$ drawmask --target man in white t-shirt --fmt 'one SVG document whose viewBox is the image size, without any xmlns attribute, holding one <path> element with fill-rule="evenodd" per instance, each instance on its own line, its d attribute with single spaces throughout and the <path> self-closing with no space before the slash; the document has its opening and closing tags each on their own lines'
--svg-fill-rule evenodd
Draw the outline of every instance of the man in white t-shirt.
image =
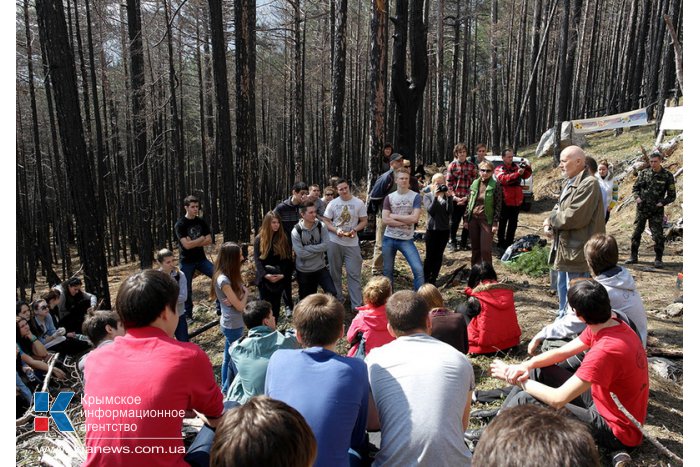
<svg viewBox="0 0 700 467">
<path fill-rule="evenodd" d="M 368 425 L 368 429 L 381 428 L 381 444 L 373 465 L 420 466 L 451 465 L 471 466 L 471 455 L 463 439 L 463 433 L 468 425 L 472 394 L 475 384 L 473 369 L 467 357 L 449 345 L 430 336 L 431 326 L 428 303 L 412 291 L 400 291 L 390 297 L 386 305 L 389 333 L 397 339 L 376 349 L 366 358 L 371 390 L 378 414 L 380 427 Z M 370 404 L 370 420 L 377 419 Z"/>
<path fill-rule="evenodd" d="M 357 232 L 365 228 L 367 224 L 367 212 L 366 205 L 359 199 L 351 194 L 349 181 L 342 179 L 337 182 L 338 197 L 329 202 L 323 215 L 330 235 L 330 241 L 327 252 L 330 272 L 337 292 L 337 297 L 341 304 L 344 300 L 342 289 L 342 268 L 344 263 L 346 268 L 348 289 L 352 308 L 354 309 L 362 305 L 361 273 L 362 263 L 362 257 Z"/>
<path fill-rule="evenodd" d="M 400 167 L 395 173 L 395 179 L 397 186 L 397 191 L 385 196 L 382 213 L 382 222 L 387 226 L 382 241 L 382 254 L 384 258 L 383 275 L 390 279 L 393 287 L 393 274 L 396 252 L 400 250 L 409 264 L 413 274 L 413 286 L 416 291 L 424 282 L 424 274 L 422 261 L 414 242 L 414 229 L 419 220 L 421 212 L 421 199 L 419 194 L 409 189 L 410 179 L 409 170 Z"/>
</svg>

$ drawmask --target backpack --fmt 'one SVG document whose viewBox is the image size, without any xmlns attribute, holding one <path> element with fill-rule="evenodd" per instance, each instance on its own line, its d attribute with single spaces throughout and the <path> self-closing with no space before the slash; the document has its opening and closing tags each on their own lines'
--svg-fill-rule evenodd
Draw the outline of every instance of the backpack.
<svg viewBox="0 0 700 467">
<path fill-rule="evenodd" d="M 301 228 L 298 223 L 293 228 L 299 236 L 300 240 L 302 237 L 302 233 Z M 322 222 L 319 221 L 316 226 L 319 232 L 319 237 L 322 242 Z"/>
<path fill-rule="evenodd" d="M 545 246 L 547 241 L 534 234 L 529 234 L 520 238 L 508 247 L 501 258 L 501 261 L 511 261 L 523 253 L 531 251 L 536 245 Z"/>
<path fill-rule="evenodd" d="M 351 347 L 358 345 L 357 351 L 353 356 L 353 358 L 357 358 L 365 361 L 366 355 L 366 338 L 362 332 L 358 331 L 353 339 L 350 343 Z"/>
</svg>

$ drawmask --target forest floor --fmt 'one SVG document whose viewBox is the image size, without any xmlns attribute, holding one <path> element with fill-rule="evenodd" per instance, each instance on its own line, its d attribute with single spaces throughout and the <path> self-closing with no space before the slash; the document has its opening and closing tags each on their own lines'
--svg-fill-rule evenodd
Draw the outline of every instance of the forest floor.
<svg viewBox="0 0 700 467">
<path fill-rule="evenodd" d="M 653 269 L 652 264 L 654 259 L 652 237 L 646 232 L 643 237 L 639 263 L 629 268 L 641 293 L 648 316 L 649 352 L 655 349 L 683 353 L 683 316 L 672 318 L 664 313 L 665 308 L 683 295 L 677 286 L 677 274 L 683 271 L 683 239 L 666 244 L 663 269 Z M 553 321 L 558 303 L 556 296 L 549 293 L 549 277 L 530 277 L 512 271 L 494 258 L 494 265 L 500 279 L 516 287 L 515 300 L 522 333 L 520 349 L 504 358 L 507 362 L 525 359 L 527 343 L 541 327 Z M 679 371 L 672 380 L 659 377 L 650 368 L 650 398 L 645 430 L 676 455 L 683 456 L 683 376 Z M 542 221 L 554 204 L 557 194 L 551 189 L 561 177 L 559 170 L 552 168 L 551 158 L 534 159 L 533 146 L 520 151 L 518 155 L 529 157 L 535 172 L 535 200 L 529 212 L 521 212 L 516 237 L 533 233 L 543 236 Z M 611 131 L 588 136 L 589 145 L 584 151 L 598 160 L 606 158 L 613 164 L 630 158 L 639 152 L 640 144 L 649 150 L 655 140 L 651 126 L 626 131 L 616 138 Z M 632 203 L 612 213 L 606 232 L 615 236 L 620 246 L 620 262 L 628 257 L 635 209 Z M 190 332 L 217 318 L 213 304 L 209 299 L 210 279 L 198 275 L 193 282 L 195 324 L 190 326 Z M 223 336 L 217 326 L 192 339 L 209 354 L 216 377 L 220 378 L 223 344 Z M 631 453 L 635 465 L 654 466 L 676 465 L 661 453 L 646 438 L 642 445 Z M 488 376 L 490 357 L 471 357 L 478 389 L 488 389 L 501 386 L 502 382 Z M 446 252 L 441 274 L 442 279 L 470 260 L 471 251 Z M 130 263 L 110 269 L 110 288 L 113 299 L 122 280 L 138 269 L 138 263 Z M 411 273 L 406 262 L 398 254 L 396 264 L 395 285 L 397 290 L 411 288 Z M 441 289 L 448 305 L 453 307 L 463 299 L 464 282 L 448 284 Z M 677 178 L 678 199 L 665 211 L 670 223 L 682 217 L 683 175 Z M 371 275 L 371 261 L 373 242 L 363 242 L 363 284 Z M 674 172 L 683 165 L 683 142 L 663 166 Z M 620 204 L 630 195 L 635 176 L 629 175 L 620 183 Z M 245 267 L 244 277 L 253 281 L 252 260 Z M 336 349 L 342 354 L 347 353 L 348 343 L 343 338 Z M 346 303 L 346 328 L 355 314 Z M 218 244 L 209 248 L 209 257 L 213 260 L 220 245 L 220 238 Z M 290 327 L 289 319 L 281 317 L 278 328 Z M 424 242 L 418 241 L 418 249 L 424 254 Z M 610 465 L 610 458 L 601 458 L 602 465 Z M 478 428 L 479 424 L 473 418 L 470 428 Z M 473 409 L 486 408 L 480 404 L 474 404 Z M 674 361 L 682 369 L 681 358 Z M 22 457 L 18 448 L 18 464 Z"/>
</svg>

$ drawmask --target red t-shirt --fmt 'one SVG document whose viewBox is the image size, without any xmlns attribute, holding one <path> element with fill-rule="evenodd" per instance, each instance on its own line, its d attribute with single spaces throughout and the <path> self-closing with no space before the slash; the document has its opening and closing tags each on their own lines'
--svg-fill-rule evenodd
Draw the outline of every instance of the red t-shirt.
<svg viewBox="0 0 700 467">
<path fill-rule="evenodd" d="M 594 335 L 588 326 L 579 337 L 590 349 L 576 374 L 581 380 L 592 383 L 591 389 L 593 401 L 600 414 L 605 420 L 618 440 L 630 448 L 642 443 L 642 434 L 617 407 L 609 393 L 614 393 L 625 408 L 641 423 L 645 423 L 648 402 L 649 384 L 646 354 L 639 338 L 629 326 L 616 319 L 619 324 L 602 330 Z"/>
<path fill-rule="evenodd" d="M 112 345 L 95 350 L 86 364 L 85 375 L 86 382 L 83 406 L 85 412 L 87 460 L 83 466 L 187 466 L 181 430 L 184 410 L 193 409 L 207 416 L 218 417 L 223 413 L 223 396 L 216 383 L 209 357 L 196 344 L 179 342 L 169 337 L 160 328 L 148 327 L 129 329 L 124 337 L 117 337 Z"/>
</svg>

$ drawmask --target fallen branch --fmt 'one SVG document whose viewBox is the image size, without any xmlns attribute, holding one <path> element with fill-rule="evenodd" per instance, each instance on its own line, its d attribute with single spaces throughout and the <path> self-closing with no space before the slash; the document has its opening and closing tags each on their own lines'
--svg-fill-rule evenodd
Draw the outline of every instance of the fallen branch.
<svg viewBox="0 0 700 467">
<path fill-rule="evenodd" d="M 615 394 L 611 392 L 610 395 L 617 406 L 630 421 L 640 430 L 644 437 L 648 440 L 663 454 L 677 462 L 683 465 L 683 460 L 664 446 L 654 437 L 644 430 L 642 426 L 628 410 L 624 407 Z"/>
<path fill-rule="evenodd" d="M 443 290 L 451 286 L 455 280 L 458 275 L 459 274 L 466 268 L 468 267 L 468 263 L 466 263 L 454 270 L 451 275 L 447 278 L 445 282 L 442 286 Z"/>
<path fill-rule="evenodd" d="M 673 349 L 668 349 L 652 347 L 647 347 L 647 355 L 650 356 L 668 358 L 677 359 L 681 359 L 684 357 L 683 350 Z"/>
</svg>

